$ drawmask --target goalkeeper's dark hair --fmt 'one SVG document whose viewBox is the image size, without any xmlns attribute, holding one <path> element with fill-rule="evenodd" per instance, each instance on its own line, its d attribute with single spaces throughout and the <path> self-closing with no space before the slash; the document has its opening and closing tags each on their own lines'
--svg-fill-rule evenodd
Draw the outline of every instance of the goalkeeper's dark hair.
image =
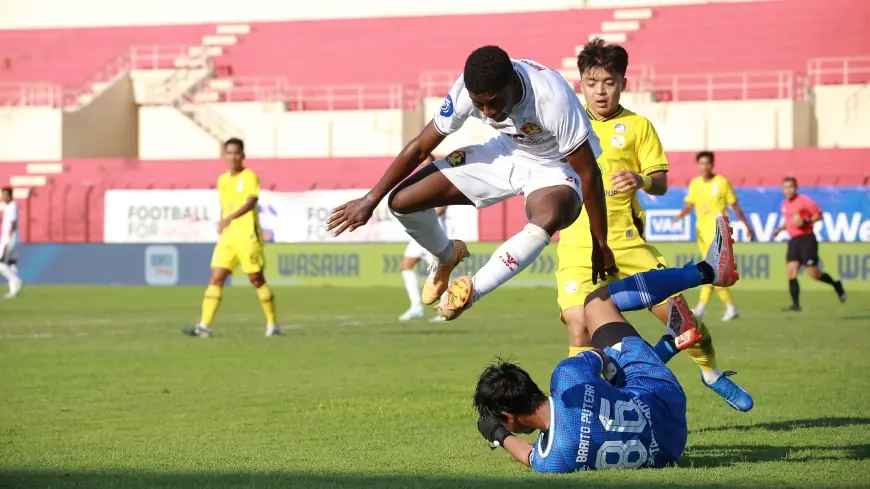
<svg viewBox="0 0 870 489">
<path fill-rule="evenodd" d="M 224 148 L 225 150 L 228 146 L 233 145 L 237 146 L 241 152 L 244 152 L 244 141 L 239 138 L 234 138 L 236 137 L 226 140 L 224 144 Z"/>
<path fill-rule="evenodd" d="M 512 61 L 506 52 L 497 46 L 490 45 L 476 49 L 468 56 L 464 68 L 464 82 L 468 91 L 479 94 L 499 92 L 510 83 L 515 75 Z"/>
<path fill-rule="evenodd" d="M 790 182 L 796 189 L 798 186 L 797 179 L 793 176 L 787 176 L 783 179 L 783 183 Z"/>
<path fill-rule="evenodd" d="M 581 74 L 590 68 L 602 68 L 612 74 L 619 74 L 624 78 L 626 73 L 628 64 L 628 53 L 623 47 L 615 44 L 606 44 L 602 38 L 596 37 L 584 46 L 577 58 L 577 65 Z"/>
<path fill-rule="evenodd" d="M 516 415 L 526 415 L 533 414 L 544 401 L 548 398 L 535 383 L 526 371 L 514 364 L 499 358 L 495 363 L 487 367 L 479 377 L 473 401 L 474 408 L 481 417 L 491 417 L 505 422 L 504 412 Z"/>
</svg>

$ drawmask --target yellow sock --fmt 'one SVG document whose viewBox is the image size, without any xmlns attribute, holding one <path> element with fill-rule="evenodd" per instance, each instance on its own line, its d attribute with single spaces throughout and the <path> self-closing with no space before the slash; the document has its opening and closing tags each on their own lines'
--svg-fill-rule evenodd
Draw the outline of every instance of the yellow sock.
<svg viewBox="0 0 870 489">
<path fill-rule="evenodd" d="M 221 302 L 222 287 L 214 285 L 209 285 L 206 290 L 202 302 L 202 312 L 200 324 L 208 327 L 212 322 Z"/>
<path fill-rule="evenodd" d="M 268 284 L 265 284 L 256 290 L 267 321 L 268 325 L 277 325 L 276 311 L 273 294 Z"/>
<path fill-rule="evenodd" d="M 703 336 L 703 339 L 685 351 L 689 354 L 703 372 L 711 372 L 716 370 L 716 361 L 715 350 L 709 330 L 701 319 L 696 319 L 698 329 Z"/>
<path fill-rule="evenodd" d="M 720 299 L 726 306 L 732 304 L 732 300 L 729 288 L 717 287 L 716 290 L 717 294 Z"/>
<path fill-rule="evenodd" d="M 709 302 L 713 289 L 713 285 L 702 285 L 700 288 L 699 304 L 703 304 L 705 305 Z"/>
<path fill-rule="evenodd" d="M 580 347 L 570 346 L 569 349 L 569 353 L 568 358 L 573 357 L 583 352 L 588 351 L 593 349 L 593 347 Z"/>
</svg>

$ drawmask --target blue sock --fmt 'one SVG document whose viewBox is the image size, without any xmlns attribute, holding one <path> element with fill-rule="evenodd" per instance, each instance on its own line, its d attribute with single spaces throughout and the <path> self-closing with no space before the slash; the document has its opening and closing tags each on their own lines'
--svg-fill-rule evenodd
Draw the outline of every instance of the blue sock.
<svg viewBox="0 0 870 489">
<path fill-rule="evenodd" d="M 623 312 L 647 309 L 666 300 L 670 297 L 685 290 L 699 286 L 705 281 L 701 271 L 697 265 L 690 263 L 681 268 L 673 268 L 643 272 L 610 284 L 609 291 L 612 299 L 619 310 Z"/>
<path fill-rule="evenodd" d="M 663 336 L 653 348 L 656 353 L 663 363 L 668 363 L 677 353 L 677 351 L 672 343 L 673 339 L 669 336 Z"/>
</svg>

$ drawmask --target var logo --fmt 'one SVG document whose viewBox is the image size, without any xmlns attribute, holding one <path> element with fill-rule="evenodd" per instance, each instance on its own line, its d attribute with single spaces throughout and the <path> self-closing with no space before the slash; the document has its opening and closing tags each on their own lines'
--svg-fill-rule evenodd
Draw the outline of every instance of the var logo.
<svg viewBox="0 0 870 489">
<path fill-rule="evenodd" d="M 179 273 L 179 262 L 178 251 L 176 247 L 171 245 L 153 245 L 147 247 L 145 251 L 145 283 L 152 286 L 169 286 L 177 284 Z"/>
<path fill-rule="evenodd" d="M 691 217 L 687 216 L 675 223 L 673 219 L 679 212 L 679 210 L 646 210 L 646 223 L 645 236 L 648 241 L 691 241 Z"/>
</svg>

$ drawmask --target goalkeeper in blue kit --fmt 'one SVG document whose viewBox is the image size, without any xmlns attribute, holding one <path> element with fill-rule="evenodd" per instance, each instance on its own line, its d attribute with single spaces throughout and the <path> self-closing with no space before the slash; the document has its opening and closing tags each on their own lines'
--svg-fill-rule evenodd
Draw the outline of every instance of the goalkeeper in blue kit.
<svg viewBox="0 0 870 489">
<path fill-rule="evenodd" d="M 687 441 L 686 398 L 678 380 L 664 364 L 678 352 L 701 340 L 691 311 L 682 299 L 669 299 L 670 315 L 666 333 L 655 347 L 649 346 L 620 312 L 649 308 L 684 290 L 706 284 L 729 286 L 737 281 L 731 237 L 722 233 L 728 229 L 726 217 L 720 216 L 722 223 L 704 261 L 696 265 L 641 273 L 613 283 L 590 294 L 585 305 L 586 320 L 595 349 L 564 360 L 555 368 L 550 381 L 550 397 L 546 396 L 522 368 L 504 361 L 488 367 L 480 376 L 474 397 L 474 405 L 479 415 L 478 430 L 495 447 L 502 446 L 519 462 L 538 472 L 563 473 L 583 470 L 661 467 L 676 464 Z M 515 437 L 512 433 L 530 433 L 540 429 L 540 435 L 534 443 Z"/>
</svg>

